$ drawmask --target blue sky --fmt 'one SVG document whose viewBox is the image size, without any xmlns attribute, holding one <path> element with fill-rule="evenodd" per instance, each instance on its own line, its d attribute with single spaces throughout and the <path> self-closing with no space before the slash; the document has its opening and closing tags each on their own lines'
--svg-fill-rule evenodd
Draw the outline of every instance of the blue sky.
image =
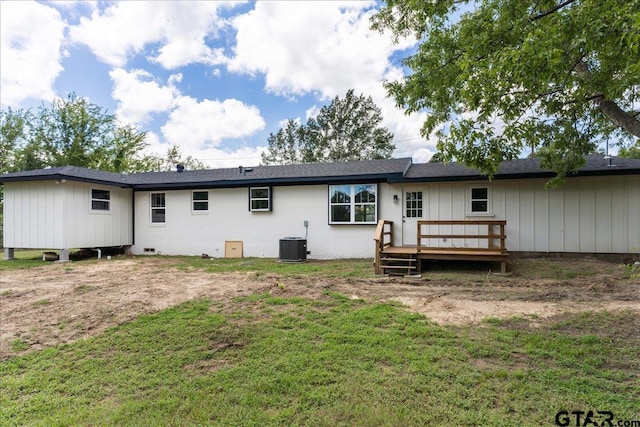
<svg viewBox="0 0 640 427">
<path fill-rule="evenodd" d="M 405 115 L 386 94 L 381 82 L 400 79 L 404 72 L 400 60 L 415 48 L 415 40 L 403 40 L 394 45 L 391 35 L 370 31 L 369 19 L 378 6 L 375 2 L 356 1 L 192 2 L 182 1 L 166 2 L 148 1 L 108 2 L 60 1 L 51 2 L 0 2 L 1 31 L 0 62 L 0 103 L 3 108 L 34 108 L 73 91 L 116 114 L 123 123 L 131 123 L 148 132 L 148 152 L 163 153 L 173 144 L 210 167 L 228 167 L 257 165 L 270 133 L 275 133 L 288 118 L 299 118 L 303 123 L 336 96 L 343 96 L 349 88 L 372 97 L 383 113 L 385 126 L 395 135 L 395 157 L 413 157 L 416 162 L 427 162 L 434 150 L 434 143 L 420 136 L 419 129 L 424 120 L 424 114 Z"/>
</svg>

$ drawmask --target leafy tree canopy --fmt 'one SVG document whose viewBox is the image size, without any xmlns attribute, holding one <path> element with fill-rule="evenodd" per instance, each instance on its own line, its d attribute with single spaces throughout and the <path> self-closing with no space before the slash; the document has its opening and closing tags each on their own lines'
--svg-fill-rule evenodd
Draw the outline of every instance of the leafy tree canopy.
<svg viewBox="0 0 640 427">
<path fill-rule="evenodd" d="M 635 144 L 629 147 L 624 147 L 619 151 L 618 155 L 621 157 L 627 158 L 640 159 L 640 140 L 638 140 Z"/>
<path fill-rule="evenodd" d="M 284 164 L 390 158 L 395 147 L 391 142 L 394 135 L 381 125 L 383 119 L 380 108 L 376 106 L 371 97 L 357 96 L 350 89 L 343 98 L 335 97 L 330 105 L 322 107 L 316 118 L 310 118 L 304 126 L 291 119 L 275 134 L 270 134 L 268 139 L 269 147 L 262 155 L 262 164 Z"/>
<path fill-rule="evenodd" d="M 0 113 L 0 125 L 2 154 L 6 154 L 0 172 L 6 172 L 72 165 L 117 172 L 130 172 L 151 169 L 150 157 L 141 154 L 141 150 L 146 147 L 145 139 L 146 133 L 140 132 L 131 125 L 122 125 L 118 123 L 115 116 L 107 114 L 106 110 L 71 93 L 67 98 L 57 98 L 48 106 L 42 105 L 35 113 L 30 110 L 15 110 L 9 109 Z"/>
<path fill-rule="evenodd" d="M 0 112 L 0 173 L 71 165 L 122 173 L 173 169 L 178 162 L 191 169 L 204 168 L 203 164 L 190 156 L 184 157 L 177 146 L 170 147 L 165 156 L 144 154 L 146 133 L 138 131 L 133 125 L 119 123 L 114 115 L 108 114 L 105 109 L 89 102 L 84 98 L 71 94 L 66 98 L 57 98 L 48 106 L 42 105 L 37 111 L 8 109 Z"/>
<path fill-rule="evenodd" d="M 386 83 L 387 90 L 407 112 L 426 111 L 429 115 L 422 128 L 423 136 L 438 136 L 438 149 L 446 160 L 459 160 L 492 176 L 502 160 L 516 158 L 525 147 L 533 147 L 544 165 L 558 172 L 556 183 L 583 164 L 583 156 L 596 150 L 598 142 L 609 138 L 624 147 L 640 139 L 640 0 L 386 0 L 386 6 L 372 18 L 372 28 L 382 31 L 389 28 L 396 37 L 413 36 L 421 40 L 417 52 L 403 61 L 413 72 L 402 80 Z"/>
<path fill-rule="evenodd" d="M 176 144 L 167 149 L 165 157 L 157 156 L 153 156 L 150 162 L 152 171 L 168 171 L 175 170 L 177 165 L 181 165 L 188 170 L 198 170 L 205 169 L 205 165 L 201 161 L 196 159 L 189 155 L 186 156 L 181 153 L 180 149 Z"/>
</svg>

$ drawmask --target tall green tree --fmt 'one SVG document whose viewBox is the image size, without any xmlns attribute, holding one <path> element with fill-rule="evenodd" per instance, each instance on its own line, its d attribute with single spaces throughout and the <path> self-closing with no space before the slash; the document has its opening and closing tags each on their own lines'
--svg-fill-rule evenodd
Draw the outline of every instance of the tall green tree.
<svg viewBox="0 0 640 427">
<path fill-rule="evenodd" d="M 544 166 L 554 169 L 559 175 L 557 181 L 583 164 L 583 156 L 596 150 L 597 142 L 610 138 L 625 146 L 640 138 L 640 0 L 386 0 L 386 5 L 372 19 L 372 28 L 383 31 L 390 29 L 396 37 L 413 36 L 420 40 L 417 51 L 403 61 L 412 72 L 402 80 L 386 83 L 387 90 L 407 112 L 425 111 L 429 114 L 421 130 L 424 136 L 436 134 L 439 140 L 438 149 L 445 159 L 462 161 L 491 175 L 495 173 L 501 161 L 517 157 L 524 147 L 532 147 Z"/>
<path fill-rule="evenodd" d="M 280 129 L 276 134 L 271 133 L 268 138 L 269 149 L 262 153 L 262 164 L 289 164 L 308 163 L 313 161 L 313 154 L 305 139 L 304 126 L 299 123 L 295 120 L 289 119 L 284 127 Z"/>
<path fill-rule="evenodd" d="M 146 132 L 142 132 L 130 124 L 121 124 L 114 115 L 109 115 L 105 109 L 71 93 L 67 98 L 55 98 L 50 105 L 42 105 L 37 111 L 8 109 L 0 112 L 0 173 L 72 165 L 114 172 L 126 173 L 167 169 L 180 162 L 194 168 L 203 168 L 202 163 L 190 157 L 183 157 L 178 147 L 172 146 L 165 155 L 153 155 L 145 153 L 146 144 Z"/>
<path fill-rule="evenodd" d="M 335 97 L 330 105 L 322 107 L 316 118 L 310 118 L 305 125 L 300 125 L 293 120 L 289 120 L 284 128 L 280 129 L 277 134 L 271 134 L 268 139 L 269 147 L 262 155 L 262 164 L 279 164 L 358 160 L 390 158 L 395 147 L 392 143 L 393 135 L 390 131 L 381 125 L 383 118 L 380 108 L 375 104 L 370 96 L 355 95 L 353 90 L 349 90 L 343 98 Z"/>
<path fill-rule="evenodd" d="M 28 111 L 22 110 L 14 110 L 10 108 L 0 111 L 0 173 L 5 173 L 17 170 L 19 161 L 17 157 L 17 148 L 22 147 L 26 145 L 25 133 L 26 125 L 30 119 Z"/>
<path fill-rule="evenodd" d="M 150 158 L 141 152 L 146 146 L 146 132 L 141 132 L 131 125 L 121 125 L 115 116 L 108 114 L 104 108 L 90 102 L 85 98 L 71 94 L 66 98 L 57 98 L 48 106 L 43 105 L 38 110 L 29 126 L 29 141 L 25 147 L 27 151 L 31 150 L 37 153 L 37 157 L 47 166 L 54 167 L 68 165 L 80 166 L 116 172 L 131 172 L 150 169 Z"/>
</svg>

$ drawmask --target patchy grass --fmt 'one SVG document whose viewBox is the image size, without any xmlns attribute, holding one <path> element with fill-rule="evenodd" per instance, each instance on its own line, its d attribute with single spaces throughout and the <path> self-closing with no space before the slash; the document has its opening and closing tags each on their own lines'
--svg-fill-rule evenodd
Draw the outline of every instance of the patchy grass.
<svg viewBox="0 0 640 427">
<path fill-rule="evenodd" d="M 227 305 L 198 299 L 152 315 L 144 316 L 89 339 L 17 357 L 0 364 L 0 424 L 5 425 L 305 425 L 324 426 L 347 425 L 551 425 L 558 410 L 609 410 L 622 420 L 640 419 L 640 368 L 637 355 L 640 350 L 639 334 L 619 334 L 614 331 L 640 330 L 637 312 L 566 315 L 547 325 L 531 329 L 526 319 L 490 319 L 479 326 L 441 327 L 392 303 L 372 304 L 328 292 L 315 300 L 259 294 L 241 298 Z"/>
<path fill-rule="evenodd" d="M 632 277 L 624 267 L 617 263 L 598 261 L 593 259 L 547 258 L 513 258 L 510 264 L 510 274 L 506 276 L 490 274 L 499 271 L 499 264 L 487 262 L 451 261 L 423 262 L 423 274 L 422 281 L 462 281 L 479 284 L 506 281 L 510 280 L 511 275 L 520 279 L 531 280 L 549 279 L 560 280 L 569 280 L 582 277 L 592 277 L 603 273 L 617 276 L 623 279 Z M 311 260 L 301 263 L 284 263 L 272 258 L 203 258 L 195 256 L 144 256 L 136 259 L 147 261 L 153 260 L 165 266 L 171 266 L 184 271 L 201 271 L 213 273 L 243 272 L 252 273 L 259 279 L 270 274 L 296 279 L 311 277 L 317 277 L 342 279 L 347 278 L 375 278 L 372 259 Z M 0 263 L 0 270 L 16 269 L 49 266 L 53 264 L 41 260 L 42 250 L 16 251 L 16 260 Z M 114 256 L 110 262 L 133 259 L 128 257 Z M 105 260 L 92 259 L 72 262 L 107 262 Z M 74 272 L 72 265 L 65 267 L 65 272 Z"/>
<path fill-rule="evenodd" d="M 27 342 L 21 339 L 16 339 L 11 342 L 11 347 L 13 351 L 19 352 L 27 350 L 30 346 Z"/>
<path fill-rule="evenodd" d="M 545 279 L 568 280 L 580 277 L 591 277 L 601 274 L 611 274 L 620 273 L 616 263 L 599 261 L 586 258 L 582 259 L 564 258 L 518 258 L 511 261 L 511 266 L 514 274 L 520 277 L 534 279 Z"/>
<path fill-rule="evenodd" d="M 4 256 L 4 251 L 2 251 L 0 262 L 0 271 L 12 269 L 21 269 L 32 268 L 42 266 L 48 263 L 42 260 L 42 253 L 48 250 L 44 249 L 42 250 L 15 250 L 13 260 L 5 260 Z"/>
<path fill-rule="evenodd" d="M 319 276 L 332 278 L 361 277 L 369 277 L 374 275 L 372 260 L 368 259 L 317 260 L 311 260 L 301 263 L 291 263 L 281 262 L 271 258 L 245 258 L 241 259 L 186 257 L 169 257 L 175 267 L 184 271 L 195 270 L 202 270 L 206 272 L 217 273 L 235 272 L 239 271 L 252 272 L 259 278 L 268 273 L 284 275 L 290 278 L 314 277 Z"/>
</svg>

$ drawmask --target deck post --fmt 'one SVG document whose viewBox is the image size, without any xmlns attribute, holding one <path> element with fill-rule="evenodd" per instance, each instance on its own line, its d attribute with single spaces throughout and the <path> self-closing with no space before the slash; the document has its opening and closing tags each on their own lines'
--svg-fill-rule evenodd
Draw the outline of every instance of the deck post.
<svg viewBox="0 0 640 427">
<path fill-rule="evenodd" d="M 379 220 L 377 225 L 376 230 L 374 237 L 375 246 L 374 257 L 374 274 L 381 274 L 380 267 L 380 260 L 381 252 L 383 244 L 384 220 Z"/>
</svg>

